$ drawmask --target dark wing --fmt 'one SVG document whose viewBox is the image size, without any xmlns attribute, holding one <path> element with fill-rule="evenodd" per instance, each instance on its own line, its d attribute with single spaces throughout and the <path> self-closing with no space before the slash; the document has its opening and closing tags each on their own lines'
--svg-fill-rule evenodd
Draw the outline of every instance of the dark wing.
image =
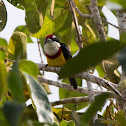
<svg viewBox="0 0 126 126">
<path fill-rule="evenodd" d="M 67 47 L 64 43 L 60 43 L 61 45 L 62 51 L 65 58 L 67 60 L 70 58 L 72 58 L 72 55 L 68 47 L 68 45 Z"/>
<path fill-rule="evenodd" d="M 68 45 L 67 47 L 64 43 L 60 43 L 61 45 L 62 51 L 65 58 L 67 60 L 70 58 L 72 58 L 72 55 L 68 47 Z M 77 84 L 75 78 L 69 78 L 70 84 L 74 87 L 72 88 L 77 89 Z"/>
</svg>

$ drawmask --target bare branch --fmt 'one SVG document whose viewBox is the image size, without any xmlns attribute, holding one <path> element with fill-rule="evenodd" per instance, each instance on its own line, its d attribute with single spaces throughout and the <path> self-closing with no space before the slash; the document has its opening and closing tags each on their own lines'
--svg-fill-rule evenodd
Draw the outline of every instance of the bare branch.
<svg viewBox="0 0 126 126">
<path fill-rule="evenodd" d="M 90 14 L 83 14 L 77 7 L 73 1 L 74 0 L 70 0 L 72 6 L 78 14 L 84 18 L 92 18 L 92 15 Z"/>
<path fill-rule="evenodd" d="M 89 96 L 83 96 L 83 97 L 71 97 L 71 98 L 60 99 L 62 100 L 54 101 L 54 102 L 50 102 L 52 106 L 60 105 L 60 104 L 69 104 L 69 103 L 80 103 L 80 102 L 89 102 Z M 114 95 L 110 93 L 110 98 L 113 98 L 114 97 Z M 95 94 L 94 97 L 98 96 L 99 94 Z M 100 93 L 101 94 L 101 93 Z"/>
<path fill-rule="evenodd" d="M 108 88 L 108 86 L 106 85 L 109 85 L 105 83 L 109 83 L 111 85 L 112 85 L 117 88 L 118 86 L 118 85 L 104 79 L 93 75 L 88 73 L 89 72 L 84 72 L 80 73 L 74 76 L 77 78 L 86 79 L 84 80 L 90 81 L 97 84 L 106 88 Z M 47 66 L 44 64 L 37 63 L 39 64 L 37 64 L 39 68 L 39 70 L 41 70 L 51 72 L 59 73 L 60 69 L 60 67 L 57 67 Z"/>
<path fill-rule="evenodd" d="M 94 100 L 94 94 L 91 83 L 90 81 L 86 81 L 88 90 L 88 94 L 90 103 L 92 103 Z"/>
<path fill-rule="evenodd" d="M 76 42 L 80 49 L 83 48 L 83 42 L 81 40 L 81 33 L 80 33 L 78 21 L 74 8 L 72 7 L 71 0 L 69 0 L 69 4 L 70 6 L 73 19 L 75 25 L 77 37 L 77 41 Z"/>
<path fill-rule="evenodd" d="M 78 86 L 79 87 L 75 90 L 71 85 L 61 82 L 54 81 L 46 79 L 40 76 L 38 76 L 38 80 L 40 83 L 43 82 L 48 84 L 51 85 L 62 88 L 72 91 L 79 92 L 80 93 L 87 94 L 88 96 L 88 92 L 87 88 L 80 87 Z M 100 93 L 104 91 L 99 91 L 93 90 L 94 94 Z M 109 93 L 112 93 L 113 97 L 114 96 L 112 92 Z M 108 90 L 107 92 L 109 92 Z M 106 91 L 105 90 L 105 92 L 106 92 Z"/>
<path fill-rule="evenodd" d="M 53 102 L 51 102 L 51 105 L 54 106 L 62 104 L 76 103 L 85 102 L 89 102 L 89 97 L 87 96 L 83 96 L 85 97 L 74 97 L 63 99 Z"/>
<path fill-rule="evenodd" d="M 96 29 L 99 37 L 101 41 L 106 41 L 107 40 L 105 34 L 104 28 L 103 27 L 102 22 L 98 8 L 97 4 L 97 0 L 90 0 L 90 9 L 92 14 L 92 18 L 95 24 Z"/>
</svg>

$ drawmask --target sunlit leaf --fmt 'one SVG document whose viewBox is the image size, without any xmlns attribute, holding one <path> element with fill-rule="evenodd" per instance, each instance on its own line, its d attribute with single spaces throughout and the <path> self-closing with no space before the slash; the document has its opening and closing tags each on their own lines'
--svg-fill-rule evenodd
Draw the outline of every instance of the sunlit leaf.
<svg viewBox="0 0 126 126">
<path fill-rule="evenodd" d="M 102 42 L 98 42 L 85 47 L 86 48 L 81 49 L 81 50 L 77 56 L 67 61 L 67 62 L 61 69 L 59 75 L 60 75 L 59 78 L 61 78 L 73 76 L 73 75 L 86 70 L 90 67 L 94 66 L 96 65 L 104 59 L 108 58 L 109 57 L 115 53 L 123 47 L 124 47 L 125 43 L 121 43 L 121 42 L 114 40 L 116 41 Z"/>
<path fill-rule="evenodd" d="M 34 62 L 23 59 L 24 60 L 20 60 L 19 63 L 19 69 L 22 71 L 27 73 L 32 76 L 37 77 L 37 76 L 39 72 L 38 67 Z"/>
<path fill-rule="evenodd" d="M 4 28 L 6 24 L 7 20 L 7 13 L 5 5 L 3 1 L 0 1 L 0 30 L 1 32 Z"/>
<path fill-rule="evenodd" d="M 67 17 L 68 13 L 68 12 L 69 11 L 65 10 L 61 13 L 60 14 L 60 15 L 55 18 L 55 20 L 50 19 L 48 16 L 45 16 L 44 23 L 41 29 L 36 33 L 31 35 L 33 37 L 37 37 L 38 38 L 48 36 L 46 35 L 51 34 L 57 30 L 60 29 L 60 28 L 64 23 Z"/>
<path fill-rule="evenodd" d="M 105 74 L 105 72 L 102 65 L 100 64 L 99 63 L 96 67 L 97 73 L 98 71 L 99 77 L 100 77 L 104 78 Z"/>
<path fill-rule="evenodd" d="M 18 68 L 18 64 L 16 63 L 14 63 L 14 64 L 11 71 L 9 72 L 8 77 L 8 85 L 11 91 L 13 99 L 18 102 L 23 102 L 24 103 L 25 102 L 24 98 L 23 85 L 24 85 L 23 80 L 19 72 Z"/>
<path fill-rule="evenodd" d="M 27 51 L 26 46 L 27 42 L 27 38 L 26 34 L 22 33 L 24 32 L 19 32 L 17 31 L 13 33 L 10 39 L 9 44 L 8 52 L 9 52 L 8 58 L 13 60 L 26 59 L 27 55 Z"/>
<path fill-rule="evenodd" d="M 12 102 L 7 101 L 7 103 L 6 101 L 3 107 L 3 112 L 6 118 L 10 125 L 11 126 L 18 126 L 19 124 L 19 120 L 23 110 L 24 106 L 24 104 L 23 104 Z"/>
<path fill-rule="evenodd" d="M 0 59 L 0 100 L 2 100 L 2 99 L 5 94 L 7 90 L 7 84 L 6 79 L 7 73 L 5 65 L 3 60 Z M 1 55 L 1 52 L 0 54 Z M 2 56 L 0 56 L 0 57 L 1 57 Z"/>
<path fill-rule="evenodd" d="M 69 121 L 69 122 L 64 120 L 60 122 L 60 126 L 75 126 L 75 125 L 74 121 Z"/>
<path fill-rule="evenodd" d="M 101 94 L 96 97 L 95 98 L 95 99 L 89 107 L 81 118 L 81 125 L 88 126 L 88 125 L 93 117 L 97 112 L 97 111 L 101 109 L 105 102 L 106 98 L 110 97 L 109 96 L 109 94 L 107 93 L 103 93 Z"/>
<path fill-rule="evenodd" d="M 47 95 L 42 86 L 33 78 L 29 75 L 25 73 L 26 78 L 27 78 L 31 93 L 31 97 L 33 102 L 35 106 L 38 117 L 39 122 L 44 123 L 48 123 L 52 124 L 53 122 L 53 115 L 50 104 L 48 100 Z"/>
<path fill-rule="evenodd" d="M 33 43 L 32 39 L 28 36 L 30 36 L 30 33 L 25 25 L 20 25 L 22 26 L 18 26 L 14 31 L 17 31 L 25 33 L 27 36 L 27 43 Z"/>
</svg>

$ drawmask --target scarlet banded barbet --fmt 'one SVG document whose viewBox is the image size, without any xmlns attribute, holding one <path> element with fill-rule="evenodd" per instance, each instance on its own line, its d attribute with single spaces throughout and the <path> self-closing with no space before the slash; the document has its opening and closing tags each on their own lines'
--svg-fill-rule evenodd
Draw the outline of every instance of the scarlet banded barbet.
<svg viewBox="0 0 126 126">
<path fill-rule="evenodd" d="M 49 35 L 47 36 L 46 37 L 44 47 L 44 51 L 46 55 L 48 66 L 61 66 L 65 64 L 69 58 L 72 58 L 72 55 L 68 47 L 68 45 L 67 47 L 64 43 L 60 43 L 60 42 L 56 37 L 55 35 Z M 77 84 L 75 78 L 71 77 L 70 79 L 69 77 L 70 84 L 74 87 L 72 88 L 77 89 Z"/>
</svg>

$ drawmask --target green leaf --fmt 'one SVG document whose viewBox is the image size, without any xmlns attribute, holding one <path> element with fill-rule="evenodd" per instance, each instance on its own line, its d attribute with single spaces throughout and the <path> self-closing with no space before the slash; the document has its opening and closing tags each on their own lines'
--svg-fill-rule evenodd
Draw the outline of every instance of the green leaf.
<svg viewBox="0 0 126 126">
<path fill-rule="evenodd" d="M 44 123 L 48 123 L 52 124 L 53 122 L 53 115 L 50 104 L 48 100 L 47 95 L 45 91 L 41 85 L 33 78 L 29 75 L 25 73 L 26 78 L 27 78 L 31 93 L 31 97 L 33 102 L 35 106 L 38 117 L 39 122 Z"/>
<path fill-rule="evenodd" d="M 28 36 L 30 36 L 30 33 L 25 25 L 21 25 L 23 26 L 18 26 L 14 31 L 14 32 L 17 31 L 25 33 L 27 36 L 27 43 L 33 43 L 32 39 Z"/>
<path fill-rule="evenodd" d="M 4 39 L 0 38 L 0 47 L 3 46 L 8 46 L 7 41 Z"/>
<path fill-rule="evenodd" d="M 84 26 L 83 24 L 82 31 L 84 39 L 83 37 L 84 44 L 84 47 L 90 44 L 95 42 L 96 40 L 96 36 L 93 30 L 87 22 Z"/>
<path fill-rule="evenodd" d="M 31 33 L 35 33 L 39 31 L 41 29 L 43 22 L 43 17 L 41 13 L 34 11 L 26 11 L 26 18 L 25 16 L 26 25 L 28 29 Z"/>
<path fill-rule="evenodd" d="M 60 126 L 75 126 L 75 125 L 74 121 L 69 121 L 69 122 L 64 120 L 60 122 Z"/>
<path fill-rule="evenodd" d="M 105 102 L 106 98 L 110 97 L 109 96 L 109 93 L 103 93 L 95 97 L 95 99 L 84 114 L 81 118 L 81 125 L 85 126 L 89 126 L 88 125 L 92 119 L 93 117 L 97 112 L 97 111 L 101 109 Z"/>
<path fill-rule="evenodd" d="M 39 38 L 47 36 L 49 34 L 51 34 L 59 29 L 60 29 L 60 26 L 61 28 L 67 18 L 68 12 L 69 11 L 65 10 L 61 13 L 60 12 L 60 16 L 59 14 L 55 19 L 55 20 L 50 19 L 49 16 L 45 15 L 44 23 L 41 29 L 36 33 L 31 35 L 33 37 Z"/>
<path fill-rule="evenodd" d="M 26 13 L 25 19 L 26 23 L 26 25 L 28 29 L 31 33 L 35 33 L 39 31 L 43 25 L 43 23 L 47 7 L 48 3 L 48 0 L 34 0 L 33 2 L 32 0 L 34 7 L 31 7 L 31 10 L 27 10 Z"/>
<path fill-rule="evenodd" d="M 120 126 L 125 126 L 126 123 L 125 114 L 123 110 L 119 111 L 117 114 L 116 112 L 115 118 L 116 118 L 118 123 L 119 123 Z"/>
<path fill-rule="evenodd" d="M 113 120 L 102 120 L 98 122 L 100 123 L 111 124 L 115 125 L 119 125 L 117 121 Z M 104 124 L 104 126 L 105 126 L 105 125 Z"/>
<path fill-rule="evenodd" d="M 18 68 L 18 64 L 16 63 L 14 63 L 13 67 L 12 65 L 12 70 L 9 72 L 8 77 L 8 85 L 11 91 L 13 99 L 18 102 L 24 103 L 25 102 L 23 88 L 23 84 L 24 86 L 23 80 L 19 72 Z"/>
<path fill-rule="evenodd" d="M 3 112 L 6 118 L 10 125 L 11 126 L 18 126 L 19 124 L 19 120 L 23 110 L 24 106 L 24 104 L 21 104 L 7 101 L 7 103 L 6 101 L 3 107 Z"/>
<path fill-rule="evenodd" d="M 59 78 L 69 77 L 86 70 L 90 67 L 92 67 L 96 65 L 104 59 L 108 58 L 109 57 L 115 53 L 116 52 L 123 47 L 124 47 L 125 43 L 122 43 L 118 41 L 114 40 L 115 41 L 103 42 L 99 42 L 91 44 L 82 49 L 81 50 L 77 56 L 68 60 L 66 64 L 62 67 L 59 73 Z"/>
<path fill-rule="evenodd" d="M 22 33 L 24 32 L 19 32 L 17 31 L 13 33 L 10 39 L 9 44 L 9 49 L 8 50 L 9 54 L 8 58 L 13 60 L 26 59 L 27 57 L 27 50 L 26 46 L 27 42 L 27 38 L 26 34 Z"/>
<path fill-rule="evenodd" d="M 104 78 L 105 74 L 105 72 L 103 68 L 102 64 L 98 64 L 96 67 L 97 73 L 98 71 L 99 77 L 100 77 Z"/>
<path fill-rule="evenodd" d="M 19 69 L 24 72 L 28 73 L 29 75 L 37 77 L 37 76 L 39 72 L 39 71 L 38 67 L 34 62 L 23 59 L 24 60 L 20 60 L 19 63 Z"/>
<path fill-rule="evenodd" d="M 7 90 L 7 82 L 6 83 L 7 71 L 6 71 L 6 67 L 5 67 L 4 61 L 3 61 L 0 59 L 0 102 L 5 94 Z M 0 56 L 1 56 L 1 53 L 0 53 Z M 0 51 L 1 52 L 1 51 Z"/>
<path fill-rule="evenodd" d="M 3 1 L 4 0 L 0 1 L 0 31 L 2 31 L 5 27 L 7 20 L 7 13 L 5 5 Z"/>
<path fill-rule="evenodd" d="M 5 60 L 6 57 L 4 52 L 1 50 L 0 51 L 0 60 Z"/>
</svg>

